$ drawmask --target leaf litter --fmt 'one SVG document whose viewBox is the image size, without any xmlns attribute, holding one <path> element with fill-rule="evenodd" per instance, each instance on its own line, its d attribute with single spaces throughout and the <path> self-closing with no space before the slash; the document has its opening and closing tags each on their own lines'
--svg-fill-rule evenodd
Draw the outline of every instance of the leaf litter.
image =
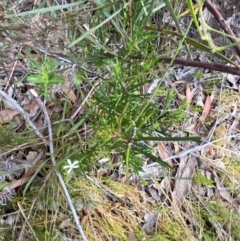
<svg viewBox="0 0 240 241">
<path fill-rule="evenodd" d="M 75 184 L 75 195 L 83 206 L 82 213 L 82 223 L 87 233 L 94 241 L 98 236 L 98 240 L 136 240 L 137 233 L 143 230 L 146 235 L 161 232 L 169 236 L 174 235 L 171 231 L 174 225 L 174 232 L 186 240 L 196 240 L 190 232 L 186 232 L 188 225 L 184 218 L 196 229 L 201 230 L 200 223 L 205 221 L 203 217 L 206 217 L 211 224 L 210 230 L 214 228 L 220 240 L 230 238 L 231 230 L 227 225 L 223 226 L 218 219 L 225 217 L 214 213 L 210 219 L 203 211 L 199 211 L 197 205 L 203 205 L 209 213 L 221 209 L 232 212 L 229 217 L 238 221 L 240 200 L 240 194 L 238 189 L 240 176 L 239 161 L 239 112 L 240 100 L 239 93 L 234 91 L 239 89 L 236 78 L 222 74 L 234 87 L 225 86 L 221 93 L 221 102 L 219 103 L 218 95 L 212 99 L 210 94 L 206 92 L 207 87 L 196 79 L 190 81 L 189 76 L 196 72 L 196 68 L 188 67 L 183 74 L 179 68 L 176 74 L 177 81 L 175 90 L 180 102 L 183 96 L 188 102 L 187 111 L 191 114 L 184 126 L 186 132 L 201 135 L 204 139 L 211 130 L 212 138 L 208 141 L 210 145 L 199 151 L 176 158 L 170 158 L 184 150 L 193 149 L 195 144 L 172 143 L 168 145 L 162 141 L 157 143 L 157 150 L 154 154 L 164 160 L 170 165 L 174 167 L 174 171 L 165 171 L 159 164 L 148 161 L 147 159 L 138 177 L 131 173 L 128 185 L 120 180 L 126 178 L 125 173 L 120 171 L 119 165 L 115 165 L 115 170 L 119 170 L 116 180 L 105 180 L 104 176 L 112 174 L 112 170 L 109 171 L 107 166 L 97 170 L 98 175 L 91 173 L 91 181 L 84 179 L 77 180 L 81 185 L 90 204 L 86 205 L 79 194 L 79 186 Z M 43 22 L 36 17 L 32 23 L 36 31 L 27 28 L 24 33 L 19 33 L 20 38 L 26 34 L 25 44 L 34 50 L 42 49 L 46 52 L 55 52 L 60 50 L 58 45 L 65 37 L 62 32 L 60 26 L 58 31 L 50 32 L 51 28 L 46 29 L 48 34 L 46 43 L 37 40 L 35 48 L 32 39 L 37 38 L 39 34 L 47 25 L 47 18 Z M 12 181 L 2 193 L 2 204 L 13 197 L 16 190 L 29 180 L 34 171 L 27 170 L 24 175 L 22 171 L 13 178 L 7 174 L 5 181 Z M 42 118 L 37 102 L 33 99 L 29 99 L 26 91 L 21 92 L 21 87 L 12 85 L 11 87 L 19 92 L 13 97 L 18 99 L 24 109 L 35 122 Z M 55 86 L 53 93 L 61 95 L 57 100 L 62 104 L 68 98 L 73 106 L 77 100 L 77 95 L 72 83 Z M 7 100 L 2 100 L 3 104 L 0 113 L 0 124 L 8 124 L 16 119 L 19 113 Z M 6 78 L 11 71 L 15 77 L 24 72 L 27 65 L 24 61 L 20 64 L 8 64 L 3 67 L 8 71 L 0 71 L 4 75 L 0 85 L 7 87 L 10 79 Z M 31 143 L 27 143 L 26 147 L 19 147 L 19 151 L 13 150 L 14 159 L 23 151 L 23 162 L 29 163 L 32 159 L 31 155 L 36 156 L 41 148 L 31 147 Z M 66 231 L 77 237 L 72 219 L 58 212 L 61 221 L 58 228 Z M 53 108 L 59 105 L 52 101 L 47 110 L 53 115 L 59 112 Z M 157 78 L 147 91 L 151 93 L 158 84 Z M 37 128 L 44 130 L 45 126 L 43 120 Z M 14 224 L 15 221 L 6 221 L 5 224 Z M 19 128 L 25 124 L 22 119 Z M 189 82 L 193 84 L 193 88 L 189 87 Z M 214 126 L 214 122 L 219 122 L 218 126 Z M 49 44 L 51 39 L 54 39 L 54 43 Z M 23 88 L 30 88 L 26 83 Z M 63 53 L 68 54 L 65 47 Z M 186 226 L 181 231 L 181 225 Z M 14 40 L 6 38 L 10 42 Z M 169 81 L 174 82 L 166 79 L 165 84 Z M 150 141 L 148 145 L 154 145 Z M 203 212 L 202 216 L 197 212 Z M 6 158 L 11 157 L 8 153 Z M 55 45 L 56 49 L 50 47 Z M 200 177 L 197 172 L 201 172 Z"/>
</svg>

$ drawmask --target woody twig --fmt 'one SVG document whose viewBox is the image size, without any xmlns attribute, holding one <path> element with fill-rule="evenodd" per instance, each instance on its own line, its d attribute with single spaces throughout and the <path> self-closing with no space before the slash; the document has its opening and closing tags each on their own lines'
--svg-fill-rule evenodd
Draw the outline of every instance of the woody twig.
<svg viewBox="0 0 240 241">
<path fill-rule="evenodd" d="M 221 14 L 216 8 L 209 0 L 205 0 L 205 3 L 208 10 L 212 13 L 219 24 L 226 34 L 233 36 L 228 38 L 232 43 L 236 43 L 237 42 L 236 39 L 237 39 L 235 35 L 231 29 L 226 23 L 225 19 L 223 18 Z M 236 45 L 238 46 L 235 46 L 236 51 L 239 57 L 240 57 L 240 45 Z"/>
</svg>

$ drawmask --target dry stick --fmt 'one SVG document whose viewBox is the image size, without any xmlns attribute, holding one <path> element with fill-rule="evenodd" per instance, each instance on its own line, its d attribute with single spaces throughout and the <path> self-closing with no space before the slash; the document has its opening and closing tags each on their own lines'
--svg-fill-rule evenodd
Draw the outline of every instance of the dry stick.
<svg viewBox="0 0 240 241">
<path fill-rule="evenodd" d="M 62 176 L 60 172 L 56 170 L 55 171 L 63 190 L 68 202 L 75 221 L 77 227 L 84 241 L 87 241 L 87 239 L 78 218 L 76 210 L 73 205 L 72 200 L 69 193 Z M 54 152 L 53 137 L 51 123 L 47 110 L 45 106 L 38 96 L 34 90 L 31 90 L 32 95 L 34 96 L 37 102 L 41 108 L 45 116 L 48 127 L 49 137 L 49 147 L 51 155 L 51 160 L 54 166 L 56 165 L 56 161 L 55 159 Z"/>
<path fill-rule="evenodd" d="M 43 141 L 45 145 L 48 145 L 48 141 L 46 139 L 39 131 L 32 121 L 30 119 L 28 113 L 26 113 L 18 103 L 8 95 L 2 90 L 0 88 L 0 95 L 1 95 L 15 107 L 23 117 L 25 120 L 31 127 L 39 138 Z"/>
<path fill-rule="evenodd" d="M 39 241 L 39 239 L 37 237 L 35 232 L 29 222 L 28 223 L 29 218 L 25 217 L 27 216 L 25 215 L 23 210 L 20 204 L 18 203 L 17 203 L 21 213 L 25 220 L 25 224 L 27 224 L 32 232 L 33 236 L 34 234 L 35 240 Z M 22 231 L 22 236 L 20 235 L 18 239 L 19 240 L 24 240 L 22 239 L 23 233 Z"/>
<path fill-rule="evenodd" d="M 185 66 L 200 67 L 200 68 L 212 70 L 231 74 L 240 76 L 240 69 L 235 67 L 229 66 L 224 64 L 220 64 L 208 62 L 193 61 L 189 60 L 182 59 L 176 58 L 174 59 L 166 57 L 160 57 L 159 60 L 159 62 L 170 63 L 176 64 L 180 64 Z"/>
<path fill-rule="evenodd" d="M 240 136 L 239 132 L 238 134 L 234 135 L 232 135 L 217 139 L 218 140 L 211 141 L 211 142 L 200 145 L 187 150 L 182 151 L 178 153 L 177 154 L 164 159 L 163 160 L 163 161 L 167 161 L 173 159 L 179 158 L 184 156 L 188 154 L 193 154 L 195 152 L 200 151 L 204 148 L 208 147 L 209 146 L 214 146 L 214 142 L 215 143 L 219 141 L 227 139 L 236 138 Z M 227 149 L 223 147 L 220 148 L 223 149 L 227 151 L 236 155 L 238 155 L 240 154 L 233 151 Z"/>
<path fill-rule="evenodd" d="M 169 63 L 176 64 L 180 64 L 186 66 L 198 67 L 200 68 L 212 70 L 231 74 L 240 76 L 240 68 L 230 66 L 225 64 L 221 64 L 209 62 L 196 61 L 188 60 L 178 58 L 172 59 L 174 58 L 164 57 L 159 57 L 158 60 L 158 62 Z M 140 54 L 139 55 L 133 56 L 130 57 L 134 59 L 140 59 L 138 60 L 144 59 L 144 56 Z M 105 57 L 111 58 L 115 57 L 112 55 L 107 53 L 106 52 Z M 148 29 L 150 28 L 145 28 Z"/>
<path fill-rule="evenodd" d="M 32 89 L 31 93 L 36 99 L 43 111 L 48 125 L 49 135 L 49 143 L 46 139 L 39 131 L 32 121 L 30 120 L 29 116 L 16 101 L 9 96 L 3 91 L 0 88 L 0 95 L 1 95 L 15 107 L 23 117 L 25 120 L 32 128 L 36 134 L 45 144 L 45 145 L 49 145 L 51 155 L 51 159 L 54 166 L 56 163 L 54 155 L 54 151 L 53 140 L 51 124 L 50 119 L 45 106 L 42 102 L 37 96 Z M 81 226 L 75 209 L 68 191 L 63 179 L 60 173 L 56 170 L 56 176 L 57 174 L 59 180 L 67 199 L 73 215 L 76 224 L 80 234 L 81 234 L 84 241 L 88 241 L 85 235 Z"/>
<path fill-rule="evenodd" d="M 35 197 L 31 204 L 30 210 L 27 216 L 27 220 L 29 220 L 32 212 L 33 210 L 33 208 L 35 204 L 42 192 L 44 187 L 44 186 L 43 184 L 38 192 L 37 196 Z M 26 221 L 21 228 L 21 231 L 19 235 L 19 240 L 23 240 L 23 238 L 22 238 L 24 234 L 24 230 L 26 226 Z M 47 176 L 47 180 L 48 178 L 50 174 L 50 172 Z M 45 178 L 45 183 L 46 181 L 46 176 Z"/>
<path fill-rule="evenodd" d="M 76 111 L 75 112 L 75 113 L 69 118 L 73 120 L 80 111 L 86 102 L 94 92 L 95 90 L 96 92 L 96 87 L 97 89 L 100 83 L 97 81 L 97 82 L 93 84 L 93 86 L 89 92 L 88 93 L 84 100 L 80 105 Z"/>
<path fill-rule="evenodd" d="M 217 228 L 220 228 L 222 232 L 225 236 L 225 237 L 229 237 L 230 235 L 223 229 L 221 225 L 218 221 L 214 219 L 214 216 L 212 212 L 208 207 L 209 206 L 205 204 L 200 195 L 198 195 L 192 185 L 191 188 L 195 196 L 200 202 L 205 209 L 211 216 L 214 220 L 215 224 L 219 227 Z M 228 240 L 230 240 L 229 238 Z M 231 240 L 233 240 L 232 238 Z"/>
<path fill-rule="evenodd" d="M 8 85 L 9 87 L 9 83 L 13 76 L 14 70 L 15 72 L 16 65 L 18 60 L 17 59 L 14 63 L 14 65 L 9 76 L 7 78 L 8 80 L 6 86 L 4 90 L 6 91 L 7 87 Z"/>
<path fill-rule="evenodd" d="M 226 33 L 229 35 L 230 35 L 234 38 L 228 37 L 229 39 L 232 43 L 236 43 L 236 37 L 232 30 L 230 28 L 226 23 L 224 19 L 220 13 L 215 7 L 209 0 L 205 0 L 206 7 L 207 7 L 209 11 L 213 14 L 216 20 L 217 20 L 221 27 L 224 31 Z M 238 46 L 235 46 L 236 51 L 239 57 L 240 57 L 240 45 L 236 45 Z"/>
</svg>

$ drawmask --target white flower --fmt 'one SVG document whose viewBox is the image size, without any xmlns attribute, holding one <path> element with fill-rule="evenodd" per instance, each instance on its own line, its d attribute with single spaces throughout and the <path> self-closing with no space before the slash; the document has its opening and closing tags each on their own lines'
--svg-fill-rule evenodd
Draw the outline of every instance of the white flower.
<svg viewBox="0 0 240 241">
<path fill-rule="evenodd" d="M 73 162 L 69 159 L 67 159 L 68 165 L 66 165 L 62 168 L 64 169 L 68 169 L 67 173 L 70 174 L 74 168 L 78 168 L 79 166 L 79 161 L 75 161 L 72 163 Z"/>
</svg>

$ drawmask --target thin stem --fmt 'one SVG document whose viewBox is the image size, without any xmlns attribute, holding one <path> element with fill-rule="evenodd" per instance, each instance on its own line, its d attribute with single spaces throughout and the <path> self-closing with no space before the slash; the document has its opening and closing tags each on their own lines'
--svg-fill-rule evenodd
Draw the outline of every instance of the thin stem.
<svg viewBox="0 0 240 241">
<path fill-rule="evenodd" d="M 85 235 L 81 225 L 78 218 L 76 210 L 74 207 L 71 196 L 70 195 L 61 174 L 58 170 L 55 170 L 55 172 L 58 178 L 63 190 L 68 202 L 75 221 L 77 227 L 84 241 L 87 241 L 87 239 Z M 33 94 L 37 102 L 40 106 L 45 116 L 48 127 L 49 137 L 49 147 L 51 156 L 51 160 L 54 166 L 56 166 L 56 162 L 54 154 L 53 135 L 51 123 L 47 110 L 44 104 L 40 99 L 40 98 L 36 96 L 36 94 L 32 91 L 31 93 Z"/>
<path fill-rule="evenodd" d="M 38 137 L 43 141 L 45 145 L 48 145 L 48 141 L 46 139 L 39 131 L 32 121 L 30 119 L 28 113 L 26 113 L 20 105 L 13 99 L 2 90 L 0 88 L 0 95 L 1 95 L 11 104 L 16 108 L 23 117 L 25 120 L 32 128 Z"/>
<path fill-rule="evenodd" d="M 182 59 L 177 58 L 175 59 L 170 58 L 166 57 L 161 57 L 160 59 L 159 57 L 159 62 L 170 63 L 172 62 L 174 64 L 180 64 L 185 66 L 200 67 L 200 68 L 212 70 L 231 74 L 240 76 L 240 69 L 238 68 L 223 64 L 212 63 L 206 62 L 195 61 Z"/>
<path fill-rule="evenodd" d="M 236 36 L 231 29 L 226 23 L 225 20 L 220 13 L 216 8 L 209 0 L 205 0 L 206 7 L 207 7 L 209 11 L 213 14 L 215 18 L 218 22 L 225 33 L 232 36 L 232 39 L 230 36 L 229 39 L 232 43 L 236 43 Z M 235 46 L 236 51 L 239 57 L 240 55 L 240 45 L 236 45 L 238 46 Z"/>
<path fill-rule="evenodd" d="M 42 135 L 34 124 L 30 119 L 28 115 L 17 102 L 0 89 L 0 95 L 1 95 L 15 107 L 23 117 L 27 123 L 31 126 L 34 131 L 45 144 L 45 145 L 49 145 L 49 147 L 51 155 L 51 160 L 54 166 L 56 165 L 56 162 L 54 154 L 53 136 L 52 131 L 51 122 L 46 108 L 42 101 L 38 98 L 34 90 L 31 91 L 32 95 L 35 97 L 37 102 L 41 108 L 44 113 L 48 127 L 49 137 L 49 141 L 47 141 L 45 137 Z M 84 233 L 78 218 L 77 213 L 73 205 L 72 200 L 66 186 L 62 177 L 61 173 L 56 170 L 56 174 L 62 187 L 68 201 L 70 207 L 77 227 L 84 241 L 88 241 Z"/>
</svg>

